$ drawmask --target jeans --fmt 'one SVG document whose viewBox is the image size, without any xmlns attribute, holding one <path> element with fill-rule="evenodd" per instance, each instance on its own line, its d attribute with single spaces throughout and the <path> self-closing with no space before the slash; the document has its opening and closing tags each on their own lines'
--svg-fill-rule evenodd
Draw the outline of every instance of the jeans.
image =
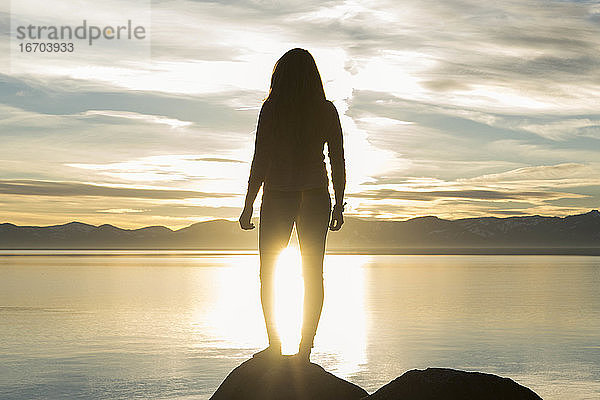
<svg viewBox="0 0 600 400">
<path fill-rule="evenodd" d="M 295 222 L 302 259 L 302 272 L 304 280 L 304 298 L 301 346 L 312 347 L 322 309 L 324 296 L 323 283 L 323 263 L 326 239 L 331 211 L 331 199 L 327 187 L 295 191 L 286 191 L 268 190 L 264 191 L 260 211 L 259 238 L 261 301 L 270 345 L 276 345 L 282 342 L 275 328 L 274 287 L 274 272 L 277 259 L 280 253 L 288 244 L 292 229 Z"/>
</svg>

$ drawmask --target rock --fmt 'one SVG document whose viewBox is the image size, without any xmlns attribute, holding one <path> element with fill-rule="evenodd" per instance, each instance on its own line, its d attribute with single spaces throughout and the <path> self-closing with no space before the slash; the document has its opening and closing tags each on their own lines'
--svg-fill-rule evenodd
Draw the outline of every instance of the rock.
<svg viewBox="0 0 600 400">
<path fill-rule="evenodd" d="M 440 368 L 429 368 L 425 370 L 411 370 L 381 388 L 371 395 L 365 398 L 369 400 L 475 400 L 542 400 L 539 396 L 531 390 L 518 384 L 511 379 L 478 372 L 469 372 Z"/>
<path fill-rule="evenodd" d="M 211 400 L 251 400 L 255 399 L 266 400 L 348 400 L 365 398 L 369 394 L 358 386 L 337 377 L 315 364 L 311 363 L 301 363 L 288 356 L 284 356 L 276 359 L 260 358 L 254 358 L 244 362 L 230 373 L 210 399 Z"/>
</svg>

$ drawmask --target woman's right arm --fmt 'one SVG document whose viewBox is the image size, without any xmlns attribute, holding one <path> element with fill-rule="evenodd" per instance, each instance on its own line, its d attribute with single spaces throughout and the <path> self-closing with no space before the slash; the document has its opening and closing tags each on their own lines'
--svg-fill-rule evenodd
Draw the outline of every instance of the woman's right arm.
<svg viewBox="0 0 600 400">
<path fill-rule="evenodd" d="M 331 123 L 327 140 L 329 157 L 331 166 L 332 178 L 332 183 L 335 195 L 335 203 L 333 208 L 332 221 L 330 225 L 331 230 L 339 230 L 343 222 L 343 218 L 344 196 L 346 181 L 346 176 L 342 129 L 338 113 L 333 103 L 329 102 L 331 109 Z"/>
</svg>

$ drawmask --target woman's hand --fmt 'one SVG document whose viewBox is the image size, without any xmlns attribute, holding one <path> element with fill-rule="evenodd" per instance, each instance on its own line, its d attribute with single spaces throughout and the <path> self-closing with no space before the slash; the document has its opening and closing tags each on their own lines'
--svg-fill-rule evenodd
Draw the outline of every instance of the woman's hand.
<svg viewBox="0 0 600 400">
<path fill-rule="evenodd" d="M 253 211 L 253 207 L 244 207 L 244 208 L 239 218 L 239 222 L 242 230 L 250 230 L 255 228 L 255 226 L 251 221 Z"/>
<path fill-rule="evenodd" d="M 331 231 L 336 231 L 340 230 L 344 222 L 343 213 L 343 205 L 335 205 L 332 212 L 331 221 L 329 227 Z"/>
</svg>

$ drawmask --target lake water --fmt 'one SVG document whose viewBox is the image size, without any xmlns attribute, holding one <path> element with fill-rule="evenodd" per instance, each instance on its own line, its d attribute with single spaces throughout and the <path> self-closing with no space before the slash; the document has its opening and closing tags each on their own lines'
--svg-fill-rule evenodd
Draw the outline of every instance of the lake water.
<svg viewBox="0 0 600 400">
<path fill-rule="evenodd" d="M 258 256 L 251 254 L 214 254 L 198 252 L 6 251 L 0 252 L 0 399 L 65 398 L 126 399 L 207 399 L 231 370 L 266 345 L 259 299 Z M 600 399 L 600 257 L 570 256 L 413 256 L 327 255 L 325 262 L 326 299 L 312 360 L 335 374 L 372 392 L 408 370 L 433 366 L 482 371 L 509 377 L 535 391 L 545 399 Z M 286 340 L 287 353 L 297 347 L 301 290 L 296 252 L 288 251 L 283 257 L 279 281 L 279 327 Z"/>
</svg>

